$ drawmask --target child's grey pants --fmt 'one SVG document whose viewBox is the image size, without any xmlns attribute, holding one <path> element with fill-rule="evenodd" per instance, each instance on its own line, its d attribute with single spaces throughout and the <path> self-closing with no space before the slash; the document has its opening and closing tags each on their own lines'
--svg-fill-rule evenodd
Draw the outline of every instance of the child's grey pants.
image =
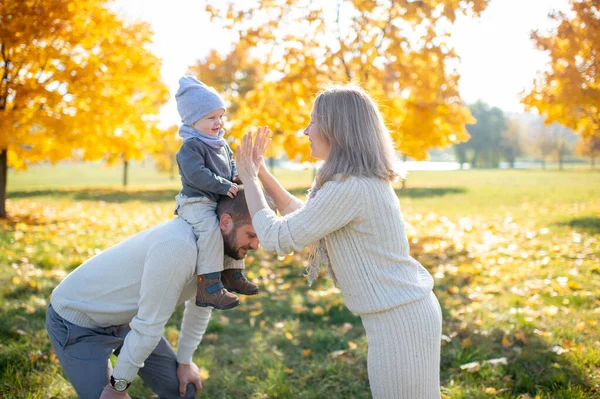
<svg viewBox="0 0 600 399">
<path fill-rule="evenodd" d="M 80 399 L 98 399 L 104 387 L 108 384 L 112 369 L 109 358 L 114 351 L 117 356 L 126 336 L 130 329 L 128 325 L 113 326 L 102 328 L 86 328 L 75 325 L 64 319 L 50 305 L 46 317 L 46 327 L 53 347 L 64 371 Z M 144 363 L 144 367 L 139 370 L 138 374 L 150 389 L 161 398 L 180 398 L 179 391 L 179 382 L 176 374 L 177 364 L 176 355 L 169 343 L 162 337 L 156 348 Z M 192 383 L 188 384 L 185 398 L 195 398 L 195 387 Z"/>
<path fill-rule="evenodd" d="M 216 213 L 217 203 L 206 198 L 202 197 L 186 197 L 180 194 L 176 198 L 176 206 L 175 213 L 181 217 L 192 226 L 194 233 L 197 238 L 198 255 L 196 269 L 197 275 L 201 275 L 216 272 L 221 272 L 225 269 L 233 268 L 238 269 L 244 269 L 244 261 L 229 259 L 225 263 L 223 239 L 219 224 L 219 221 Z"/>
</svg>

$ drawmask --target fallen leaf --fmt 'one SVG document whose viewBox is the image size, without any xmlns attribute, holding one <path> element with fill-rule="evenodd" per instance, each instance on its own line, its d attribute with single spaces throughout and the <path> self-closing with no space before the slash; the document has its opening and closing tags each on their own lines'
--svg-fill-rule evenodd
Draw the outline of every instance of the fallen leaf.
<svg viewBox="0 0 600 399">
<path fill-rule="evenodd" d="M 472 362 L 461 365 L 460 368 L 461 370 L 465 370 L 471 373 L 473 373 L 478 372 L 481 368 L 481 364 L 478 362 Z"/>
</svg>

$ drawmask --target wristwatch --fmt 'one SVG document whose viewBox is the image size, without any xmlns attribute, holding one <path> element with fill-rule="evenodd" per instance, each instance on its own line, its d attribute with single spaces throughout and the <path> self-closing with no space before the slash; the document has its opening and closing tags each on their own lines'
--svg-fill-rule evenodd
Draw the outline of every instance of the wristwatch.
<svg viewBox="0 0 600 399">
<path fill-rule="evenodd" d="M 113 388 L 118 392 L 122 392 L 126 390 L 130 385 L 130 384 L 131 383 L 126 380 L 122 379 L 115 379 L 111 374 L 110 381 L 110 382 Z"/>
</svg>

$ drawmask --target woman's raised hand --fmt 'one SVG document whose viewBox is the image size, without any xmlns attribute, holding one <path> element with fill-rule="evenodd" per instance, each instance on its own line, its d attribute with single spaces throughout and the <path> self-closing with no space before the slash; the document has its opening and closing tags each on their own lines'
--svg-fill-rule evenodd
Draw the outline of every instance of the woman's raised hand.
<svg viewBox="0 0 600 399">
<path fill-rule="evenodd" d="M 262 127 L 257 129 L 256 138 L 253 145 L 252 131 L 250 131 L 243 136 L 241 147 L 237 150 L 236 161 L 238 170 L 239 178 L 244 182 L 257 178 L 261 165 L 264 167 L 263 156 L 266 149 L 270 141 L 268 137 L 270 130 L 266 127 Z"/>
<path fill-rule="evenodd" d="M 264 154 L 268 146 L 271 141 L 270 135 L 271 131 L 268 127 L 262 127 L 257 130 L 256 139 L 255 137 L 254 146 L 256 149 L 255 157 L 263 157 L 264 161 Z M 264 167 L 264 163 L 262 163 L 261 167 Z"/>
</svg>

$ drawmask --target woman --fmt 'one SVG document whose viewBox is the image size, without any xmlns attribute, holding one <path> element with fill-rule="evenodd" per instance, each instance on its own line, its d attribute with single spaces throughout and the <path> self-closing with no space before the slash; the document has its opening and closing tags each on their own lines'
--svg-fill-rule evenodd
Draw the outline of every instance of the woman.
<svg viewBox="0 0 600 399">
<path fill-rule="evenodd" d="M 356 85 L 331 86 L 317 96 L 311 115 L 311 121 L 304 133 L 309 138 L 312 156 L 325 160 L 317 175 L 305 204 L 286 191 L 264 166 L 262 156 L 267 145 L 268 128 L 259 130 L 253 147 L 251 133 L 246 134 L 238 154 L 238 170 L 240 179 L 244 182 L 246 198 L 256 232 L 265 250 L 285 254 L 312 244 L 308 277 L 310 283 L 317 277 L 320 266 L 325 265 L 339 287 L 349 310 L 360 315 L 366 332 L 368 347 L 368 372 L 371 390 L 374 398 L 440 399 L 439 372 L 441 329 L 441 309 L 432 291 L 433 278 L 410 254 L 399 204 L 391 183 L 397 176 L 393 168 L 394 158 L 393 145 L 378 108 L 368 94 Z M 267 204 L 258 180 L 281 211 L 282 217 L 277 217 Z"/>
</svg>

